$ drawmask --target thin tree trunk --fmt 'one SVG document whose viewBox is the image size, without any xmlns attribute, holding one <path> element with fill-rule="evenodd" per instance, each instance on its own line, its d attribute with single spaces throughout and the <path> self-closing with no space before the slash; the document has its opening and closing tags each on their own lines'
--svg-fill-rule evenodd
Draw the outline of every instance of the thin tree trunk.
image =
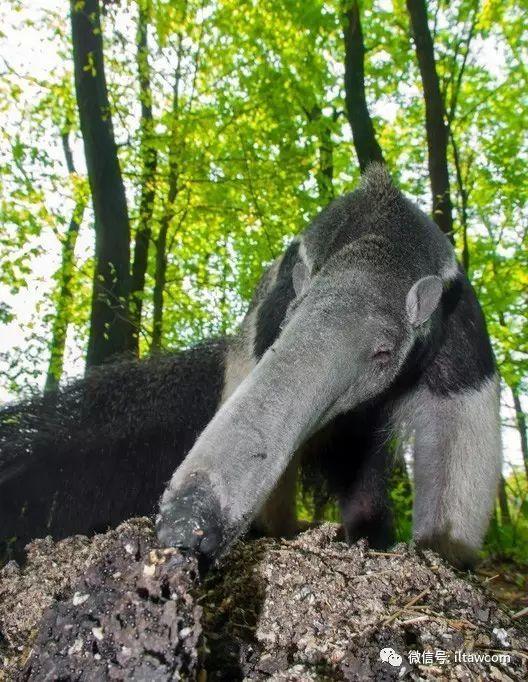
<svg viewBox="0 0 528 682">
<path fill-rule="evenodd" d="M 513 399 L 516 418 L 516 422 L 520 437 L 520 443 L 524 466 L 527 480 L 528 480 L 528 440 L 526 416 L 522 408 L 519 392 L 517 386 L 510 387 Z"/>
<path fill-rule="evenodd" d="M 328 204 L 334 198 L 333 177 L 334 173 L 333 150 L 333 145 L 331 137 L 331 127 L 323 118 L 322 110 L 317 104 L 310 110 L 305 110 L 309 121 L 314 122 L 318 126 L 317 130 L 317 134 L 319 142 L 318 147 L 318 166 L 316 176 L 319 197 L 323 206 Z"/>
<path fill-rule="evenodd" d="M 133 348 L 133 335 L 129 317 L 128 304 L 130 285 L 130 227 L 124 186 L 118 160 L 105 76 L 99 1 L 95 0 L 70 0 L 71 22 L 76 95 L 95 219 L 95 262 L 90 327 L 86 364 L 87 368 L 104 363 L 111 358 Z"/>
<path fill-rule="evenodd" d="M 447 87 L 445 92 L 444 107 L 448 132 L 448 138 L 451 142 L 456 172 L 456 179 L 457 191 L 460 198 L 460 212 L 459 216 L 462 233 L 462 264 L 469 277 L 470 258 L 468 238 L 468 211 L 469 193 L 462 172 L 462 165 L 458 146 L 452 126 L 456 113 L 464 75 L 470 50 L 470 46 L 474 36 L 479 13 L 479 0 L 475 0 L 469 29 L 464 41 L 461 41 L 455 49 L 455 56 L 459 51 L 462 45 L 464 50 L 461 64 L 457 75 L 456 70 L 457 62 L 454 58 L 452 76 L 451 74 L 452 90 L 449 106 L 446 107 Z"/>
<path fill-rule="evenodd" d="M 68 326 L 70 321 L 71 307 L 73 296 L 71 288 L 71 281 L 73 276 L 75 261 L 75 247 L 86 204 L 86 198 L 78 193 L 75 205 L 66 234 L 63 241 L 59 282 L 59 291 L 52 331 L 50 357 L 44 390 L 49 393 L 58 386 L 63 372 L 64 356 Z M 62 136 L 62 142 L 68 171 L 71 177 L 75 171 L 69 140 L 69 135 L 66 131 Z"/>
<path fill-rule="evenodd" d="M 511 516 L 508 501 L 506 489 L 506 485 L 504 477 L 501 475 L 499 483 L 498 497 L 499 501 L 499 505 L 501 516 L 501 525 L 511 525 Z"/>
<path fill-rule="evenodd" d="M 406 495 L 411 499 L 412 495 L 412 487 L 411 482 L 405 461 L 404 457 L 403 452 L 397 454 L 393 465 L 392 472 L 393 477 L 404 486 Z"/>
<path fill-rule="evenodd" d="M 407 0 L 407 4 L 422 82 L 425 103 L 427 140 L 428 148 L 428 162 L 433 204 L 433 217 L 441 229 L 453 242 L 453 222 L 447 154 L 448 140 L 448 130 L 446 125 L 444 104 L 435 62 L 433 41 L 428 24 L 427 8 L 425 0 Z"/>
<path fill-rule="evenodd" d="M 519 432 L 522 457 L 527 479 L 528 481 L 528 440 L 526 416 L 523 410 L 520 398 L 519 390 L 516 384 L 508 385 L 512 395 L 514 406 L 517 428 Z M 504 329 L 508 329 L 505 316 L 503 312 L 499 312 L 499 323 Z M 494 258 L 492 261 L 492 268 L 496 277 L 497 273 L 494 253 Z M 506 355 L 506 360 L 511 363 L 511 355 L 509 350 Z"/>
<path fill-rule="evenodd" d="M 153 294 L 153 324 L 152 337 L 150 349 L 151 353 L 159 352 L 162 346 L 163 328 L 164 296 L 164 291 L 166 284 L 167 256 L 166 252 L 167 242 L 167 237 L 170 220 L 166 211 L 161 221 L 159 232 L 155 244 L 155 278 Z"/>
<path fill-rule="evenodd" d="M 175 213 L 175 204 L 178 194 L 178 136 L 179 93 L 181 57 L 181 40 L 180 45 L 173 89 L 172 126 L 168 154 L 168 163 L 169 167 L 167 200 L 160 223 L 159 232 L 155 243 L 156 255 L 155 280 L 153 296 L 153 326 L 150 352 L 157 352 L 161 350 L 163 333 L 164 293 L 166 282 L 167 260 L 167 235 Z"/>
<path fill-rule="evenodd" d="M 325 514 L 328 504 L 328 498 L 325 496 L 319 496 L 314 494 L 313 509 L 313 514 L 312 523 L 322 523 L 325 519 Z"/>
<path fill-rule="evenodd" d="M 318 192 L 323 205 L 330 203 L 334 197 L 333 178 L 334 173 L 333 150 L 333 145 L 331 137 L 331 130 L 329 126 L 325 125 L 320 131 L 319 142 L 319 153 L 317 178 Z"/>
<path fill-rule="evenodd" d="M 354 146 L 357 154 L 361 172 L 364 172 L 370 162 L 384 162 L 382 151 L 376 139 L 373 124 L 368 110 L 365 93 L 365 78 L 364 63 L 365 49 L 361 25 L 359 4 L 357 0 L 345 4 L 343 20 L 343 31 L 345 51 L 345 72 L 344 79 L 347 116 L 352 130 Z"/>
<path fill-rule="evenodd" d="M 470 259 L 468 236 L 468 193 L 463 179 L 460 158 L 457 145 L 453 135 L 451 135 L 451 141 L 452 145 L 456 171 L 456 178 L 458 190 L 460 197 L 460 223 L 462 231 L 462 239 L 463 243 L 462 254 L 462 263 L 467 274 L 469 275 Z"/>
<path fill-rule="evenodd" d="M 130 312 L 134 338 L 134 352 L 139 356 L 139 338 L 141 327 L 142 308 L 146 275 L 148 264 L 148 255 L 152 231 L 152 219 L 155 197 L 155 178 L 157 166 L 157 150 L 153 144 L 154 128 L 152 108 L 152 98 L 150 68 L 148 57 L 148 49 L 147 36 L 149 21 L 149 12 L 148 3 L 140 0 L 139 5 L 137 40 L 137 62 L 141 108 L 141 118 L 140 122 L 142 171 L 141 192 L 139 211 L 139 220 L 136 232 L 132 267 L 131 282 Z"/>
</svg>

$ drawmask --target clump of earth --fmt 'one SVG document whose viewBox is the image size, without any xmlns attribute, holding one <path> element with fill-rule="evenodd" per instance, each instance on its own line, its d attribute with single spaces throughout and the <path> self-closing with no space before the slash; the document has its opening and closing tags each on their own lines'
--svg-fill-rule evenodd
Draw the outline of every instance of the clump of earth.
<svg viewBox="0 0 528 682">
<path fill-rule="evenodd" d="M 386 554 L 370 550 L 363 540 L 351 547 L 337 540 L 339 527 L 329 523 L 288 540 L 261 539 L 237 543 L 221 566 L 201 576 L 195 560 L 172 549 L 159 549 L 150 520 L 134 519 L 107 533 L 90 538 L 75 536 L 59 542 L 38 539 L 28 546 L 27 562 L 21 567 L 11 561 L 0 572 L 0 680 L 175 680 L 179 679 L 332 680 L 528 680 L 528 636 L 526 619 L 514 620 L 471 574 L 458 573 L 435 554 L 401 544 Z"/>
</svg>

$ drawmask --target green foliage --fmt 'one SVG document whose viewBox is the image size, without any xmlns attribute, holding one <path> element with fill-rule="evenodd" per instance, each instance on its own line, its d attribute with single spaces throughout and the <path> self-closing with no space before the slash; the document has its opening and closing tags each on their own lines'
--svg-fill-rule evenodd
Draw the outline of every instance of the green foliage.
<svg viewBox="0 0 528 682">
<path fill-rule="evenodd" d="M 412 510 L 413 494 L 412 485 L 405 464 L 402 462 L 393 470 L 390 489 L 390 498 L 394 515 L 396 542 L 408 542 L 412 536 Z"/>
<path fill-rule="evenodd" d="M 513 560 L 520 563 L 528 564 L 528 483 L 525 473 L 519 468 L 515 468 L 505 482 L 510 519 L 501 518 L 500 507 L 496 510 L 486 538 L 485 551 L 498 560 Z"/>
<path fill-rule="evenodd" d="M 105 57 L 112 112 L 134 233 L 140 225 L 139 205 L 145 144 L 158 153 L 152 235 L 140 347 L 147 352 L 152 328 L 152 290 L 156 266 L 154 245 L 163 216 L 170 212 L 162 344 L 169 348 L 185 346 L 209 334 L 234 330 L 262 271 L 328 199 L 319 186 L 321 142 L 328 134 L 332 150 L 334 195 L 351 187 L 358 175 L 348 124 L 344 115 L 341 3 L 306 2 L 234 3 L 230 0 L 209 4 L 179 0 L 140 0 L 149 17 L 146 58 L 140 68 L 150 72 L 153 121 L 149 138 L 141 138 L 136 45 L 138 2 L 109 3 L 104 16 Z M 518 191 L 524 179 L 523 125 L 507 102 L 522 99 L 526 73 L 521 56 L 526 41 L 522 29 L 522 14 L 514 2 L 501 5 L 462 0 L 431 6 L 439 70 L 468 199 L 471 272 L 482 296 L 505 379 L 520 381 L 525 374 L 526 348 L 512 356 L 512 340 L 527 342 L 520 313 L 526 252 L 522 247 L 526 195 Z M 73 91 L 68 19 L 64 3 L 51 3 L 48 10 L 32 9 L 12 0 L 3 9 L 4 24 L 20 32 L 36 32 L 58 67 L 42 76 L 31 62 L 11 65 L 3 85 L 3 112 L 7 119 L 2 159 L 2 256 L 7 265 L 1 277 L 14 294 L 29 285 L 35 261 L 44 251 L 60 252 L 60 234 L 71 216 L 73 193 L 57 202 L 57 193 L 64 193 L 64 164 L 60 150 L 60 135 L 70 131 L 80 171 L 82 164 Z M 381 145 L 399 183 L 414 194 L 428 201 L 422 95 L 404 3 L 363 2 L 363 31 L 366 43 L 366 90 Z M 75 325 L 79 339 L 87 325 L 89 301 L 83 295 Z M 78 275 L 91 279 L 88 248 L 78 263 Z M 170 167 L 177 169 L 176 199 L 168 202 Z M 456 196 L 459 245 L 462 249 L 460 196 Z M 80 242 L 88 245 L 90 225 L 87 215 Z M 501 56 L 498 68 L 490 56 L 493 51 Z M 4 42 L 7 62 L 11 43 Z M 52 245 L 50 231 L 59 239 Z"/>
</svg>

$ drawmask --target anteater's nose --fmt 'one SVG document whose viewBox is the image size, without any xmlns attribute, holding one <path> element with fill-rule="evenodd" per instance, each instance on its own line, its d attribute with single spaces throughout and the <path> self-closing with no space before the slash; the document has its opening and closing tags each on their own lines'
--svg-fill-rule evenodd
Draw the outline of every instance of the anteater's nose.
<svg viewBox="0 0 528 682">
<path fill-rule="evenodd" d="M 185 486 L 177 491 L 168 490 L 163 497 L 156 525 L 157 535 L 163 546 L 174 547 L 202 556 L 207 560 L 211 562 L 217 558 L 221 552 L 225 543 L 226 527 L 220 505 L 206 475 L 196 474 L 189 476 Z"/>
</svg>

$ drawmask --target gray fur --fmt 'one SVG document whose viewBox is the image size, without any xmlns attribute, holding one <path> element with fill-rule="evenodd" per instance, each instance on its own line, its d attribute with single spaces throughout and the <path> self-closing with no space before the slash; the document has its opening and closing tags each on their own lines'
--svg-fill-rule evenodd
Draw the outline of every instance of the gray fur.
<svg viewBox="0 0 528 682">
<path fill-rule="evenodd" d="M 269 349 L 254 369 L 222 407 L 200 436 L 188 457 L 176 472 L 162 500 L 161 511 L 163 516 L 165 504 L 170 506 L 179 489 L 183 488 L 191 475 L 197 472 L 208 476 L 220 503 L 224 515 L 230 525 L 243 528 L 250 522 L 269 496 L 299 445 L 306 440 L 315 428 L 314 415 L 318 416 L 328 408 L 328 394 L 320 389 L 324 384 L 345 390 L 343 368 L 330 357 L 326 359 L 312 347 L 311 326 L 301 313 L 295 313 L 299 325 L 290 323 L 273 347 Z"/>
<path fill-rule="evenodd" d="M 234 392 L 246 377 L 251 373 L 257 362 L 253 352 L 256 330 L 256 319 L 261 303 L 275 284 L 282 257 L 277 258 L 263 276 L 253 299 L 250 309 L 244 319 L 236 336 L 229 341 L 225 365 L 224 388 L 222 395 L 221 404 L 225 402 Z M 255 530 L 276 537 L 290 537 L 297 527 L 295 504 L 297 469 L 298 463 L 294 460 L 276 485 L 275 489 L 265 501 L 255 521 Z"/>
<path fill-rule="evenodd" d="M 292 281 L 295 294 L 297 298 L 303 295 L 307 289 L 309 282 L 310 273 L 308 268 L 302 260 L 295 263 L 293 268 L 292 275 Z"/>
<path fill-rule="evenodd" d="M 418 543 L 432 547 L 452 560 L 470 563 L 474 560 L 487 528 L 496 494 L 501 468 L 500 418 L 499 411 L 499 378 L 495 376 L 484 382 L 480 387 L 448 396 L 436 396 L 423 386 L 407 398 L 397 411 L 400 422 L 404 422 L 414 434 L 414 474 L 415 492 L 413 534 Z"/>
<path fill-rule="evenodd" d="M 199 437 L 185 461 L 175 473 L 161 500 L 159 530 L 163 542 L 194 546 L 189 539 L 196 534 L 207 539 L 207 527 L 213 528 L 219 545 L 212 553 L 219 555 L 252 520 L 267 501 L 299 448 L 316 432 L 336 418 L 384 398 L 410 373 L 409 363 L 429 356 L 422 350 L 440 342 L 443 316 L 450 314 L 439 299 L 461 280 L 451 244 L 432 221 L 399 193 L 383 168 L 372 166 L 357 191 L 333 202 L 264 276 L 238 338 L 231 345 L 228 355 L 223 405 Z M 436 534 L 470 552 L 479 545 L 490 507 L 490 497 L 500 460 L 496 444 L 497 420 L 491 420 L 484 435 L 486 473 L 476 482 L 482 489 L 482 499 L 463 529 L 464 485 L 457 476 L 475 475 L 480 455 L 471 449 L 463 423 L 467 417 L 470 432 L 474 430 L 479 398 L 485 402 L 488 415 L 496 408 L 496 397 L 484 387 L 486 361 L 476 365 L 475 389 L 457 396 L 442 396 L 443 384 L 453 374 L 454 387 L 463 369 L 443 366 L 451 361 L 440 353 L 421 385 L 412 378 L 406 391 L 418 419 L 421 409 L 431 405 L 427 418 L 416 424 L 416 478 L 419 483 L 415 518 L 416 538 L 430 544 L 442 544 Z M 252 354 L 264 309 L 278 331 L 259 360 Z M 428 518 L 426 497 L 434 493 L 435 519 Z M 455 500 L 452 516 L 440 510 L 450 494 Z M 279 329 L 273 300 L 286 312 Z M 434 483 L 426 487 L 432 463 L 438 464 Z M 453 424 L 452 437 L 446 432 L 449 419 Z M 222 539 L 217 537 L 218 526 L 224 527 Z M 427 447 L 427 433 L 435 438 Z M 193 512 L 193 505 L 199 508 L 199 519 Z M 455 409 L 464 410 L 462 419 Z M 464 320 L 456 324 L 475 324 Z"/>
<path fill-rule="evenodd" d="M 436 284 L 445 262 L 452 260 L 451 247 L 433 224 L 399 194 L 385 174 L 375 168 L 357 193 L 334 203 L 324 214 L 329 220 L 317 220 L 309 227 L 302 240 L 309 257 L 314 257 L 314 274 L 307 284 L 304 265 L 298 296 L 278 338 L 227 400 L 201 435 L 186 460 L 175 473 L 162 499 L 160 529 L 174 542 L 174 535 L 164 522 L 193 477 L 207 478 L 228 526 L 238 533 L 251 521 L 270 495 L 297 449 L 307 438 L 333 418 L 379 395 L 390 386 L 438 302 L 439 294 Z M 410 244 L 409 234 L 389 235 L 395 210 L 400 221 L 394 231 L 408 230 L 404 217 L 420 228 Z M 390 363 L 378 363 L 378 355 L 390 352 Z M 251 309 L 249 320 L 259 311 L 258 299 Z M 292 267 L 292 280 L 299 279 L 293 271 L 302 260 Z M 242 328 L 246 334 L 251 323 Z"/>
</svg>

